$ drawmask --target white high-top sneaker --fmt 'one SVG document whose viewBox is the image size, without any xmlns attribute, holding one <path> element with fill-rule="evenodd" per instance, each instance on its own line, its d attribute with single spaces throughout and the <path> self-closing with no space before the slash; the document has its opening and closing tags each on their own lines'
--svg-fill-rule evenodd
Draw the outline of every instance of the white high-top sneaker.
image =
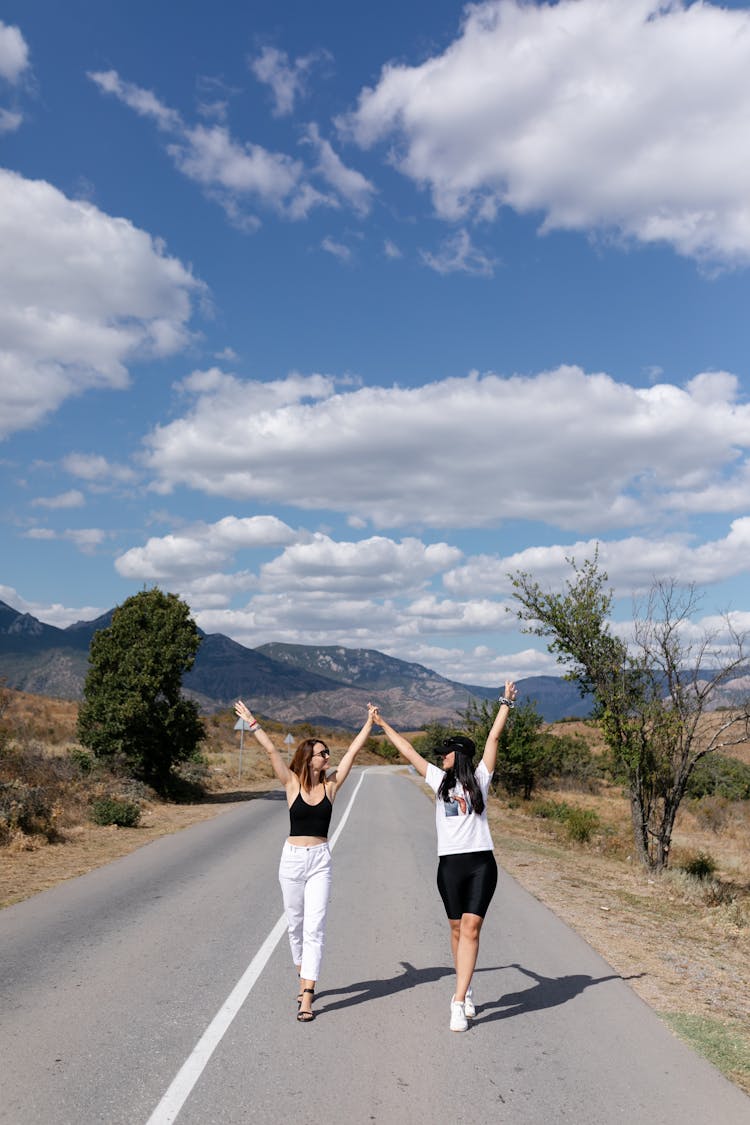
<svg viewBox="0 0 750 1125">
<path fill-rule="evenodd" d="M 465 1012 L 465 1007 L 464 1002 L 456 1001 L 454 996 L 451 1002 L 451 1007 L 450 1030 L 456 1032 L 465 1032 L 468 1028 L 468 1023 Z"/>
</svg>

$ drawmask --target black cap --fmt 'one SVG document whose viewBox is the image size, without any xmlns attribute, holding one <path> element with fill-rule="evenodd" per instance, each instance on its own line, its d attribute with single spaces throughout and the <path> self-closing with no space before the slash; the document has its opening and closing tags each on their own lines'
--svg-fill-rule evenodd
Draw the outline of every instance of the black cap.
<svg viewBox="0 0 750 1125">
<path fill-rule="evenodd" d="M 441 744 L 439 750 L 441 754 L 446 755 L 454 752 L 468 756 L 473 758 L 476 751 L 476 746 L 472 739 L 463 735 L 456 735 L 446 738 Z"/>
</svg>

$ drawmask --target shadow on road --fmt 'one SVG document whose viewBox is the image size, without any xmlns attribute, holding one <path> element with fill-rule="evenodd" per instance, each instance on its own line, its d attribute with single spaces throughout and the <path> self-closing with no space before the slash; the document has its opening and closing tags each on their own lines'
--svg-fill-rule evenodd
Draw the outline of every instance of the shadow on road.
<svg viewBox="0 0 750 1125">
<path fill-rule="evenodd" d="M 627 977 L 617 974 L 596 978 L 583 974 L 568 975 L 560 977 L 545 977 L 516 963 L 509 965 L 479 968 L 476 973 L 495 972 L 510 968 L 518 970 L 536 982 L 533 986 L 521 991 L 504 994 L 499 1000 L 478 1004 L 475 1024 L 489 1022 L 556 1006 L 567 1002 L 592 986 L 615 980 L 631 980 L 646 975 L 642 973 Z M 316 1003 L 325 1000 L 325 1006 L 317 1009 L 319 1014 L 332 1012 L 437 981 L 454 975 L 453 967 L 444 966 L 419 969 L 407 962 L 401 962 L 403 972 L 390 978 L 362 980 L 342 988 L 325 990 L 316 994 Z M 343 999 L 332 1001 L 328 998 L 343 995 Z"/>
<path fill-rule="evenodd" d="M 363 980 L 342 988 L 325 990 L 316 994 L 316 1002 L 334 996 L 344 994 L 344 999 L 332 1002 L 327 1002 L 324 1008 L 319 1009 L 319 1013 L 335 1011 L 416 987 L 420 985 L 435 982 L 445 977 L 454 975 L 454 968 L 445 966 L 419 969 L 406 962 L 401 962 L 403 972 L 390 978 Z"/>
<path fill-rule="evenodd" d="M 500 967 L 516 969 L 536 982 L 532 987 L 519 991 L 505 994 L 496 1001 L 485 1002 L 477 1006 L 477 1017 L 473 1022 L 477 1024 L 502 1019 L 560 1005 L 569 1001 L 590 987 L 614 980 L 631 980 L 646 975 L 642 973 L 626 977 L 616 974 L 595 978 L 585 974 L 574 974 L 557 977 L 545 977 L 516 963 Z M 481 969 L 477 972 L 496 971 Z"/>
</svg>

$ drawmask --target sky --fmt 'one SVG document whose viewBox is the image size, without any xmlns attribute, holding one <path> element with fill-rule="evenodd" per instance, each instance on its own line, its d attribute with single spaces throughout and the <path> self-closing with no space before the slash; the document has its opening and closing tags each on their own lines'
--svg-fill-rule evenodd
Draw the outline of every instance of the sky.
<svg viewBox="0 0 750 1125">
<path fill-rule="evenodd" d="M 692 633 L 750 628 L 747 575 L 750 546 L 750 4 L 590 0 L 351 4 L 351 0 L 180 0 L 3 0 L 0 11 L 0 599 L 54 626 L 92 618 L 153 584 L 183 596 L 201 627 L 252 647 L 271 641 L 374 648 L 463 682 L 485 684 L 561 671 L 542 641 L 520 630 L 509 576 L 522 569 L 554 591 L 596 550 L 613 589 L 615 628 L 627 636 L 636 600 L 660 579 L 695 585 L 702 594 Z"/>
</svg>

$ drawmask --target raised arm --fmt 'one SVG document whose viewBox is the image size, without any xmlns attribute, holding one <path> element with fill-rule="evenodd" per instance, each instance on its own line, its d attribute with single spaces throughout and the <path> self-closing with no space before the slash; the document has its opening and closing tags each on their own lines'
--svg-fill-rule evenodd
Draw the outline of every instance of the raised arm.
<svg viewBox="0 0 750 1125">
<path fill-rule="evenodd" d="M 496 764 L 499 738 L 506 724 L 512 706 L 517 696 L 517 688 L 514 682 L 506 680 L 504 693 L 500 698 L 500 706 L 486 740 L 482 761 L 491 775 L 494 771 Z"/>
<path fill-rule="evenodd" d="M 235 704 L 235 711 L 238 716 L 249 724 L 249 732 L 253 734 L 258 742 L 267 753 L 276 776 L 286 788 L 293 776 L 280 753 L 242 700 Z"/>
<path fill-rule="evenodd" d="M 418 753 L 407 739 L 392 728 L 382 717 L 376 707 L 374 713 L 374 721 L 380 725 L 389 741 L 414 767 L 423 778 L 427 775 L 428 761 Z"/>
<path fill-rule="evenodd" d="M 331 778 L 334 788 L 334 794 L 342 786 L 350 771 L 357 754 L 366 742 L 371 732 L 375 720 L 374 715 L 376 708 L 370 703 L 368 707 L 368 716 L 363 726 L 350 745 L 337 767 L 331 771 Z"/>
</svg>

